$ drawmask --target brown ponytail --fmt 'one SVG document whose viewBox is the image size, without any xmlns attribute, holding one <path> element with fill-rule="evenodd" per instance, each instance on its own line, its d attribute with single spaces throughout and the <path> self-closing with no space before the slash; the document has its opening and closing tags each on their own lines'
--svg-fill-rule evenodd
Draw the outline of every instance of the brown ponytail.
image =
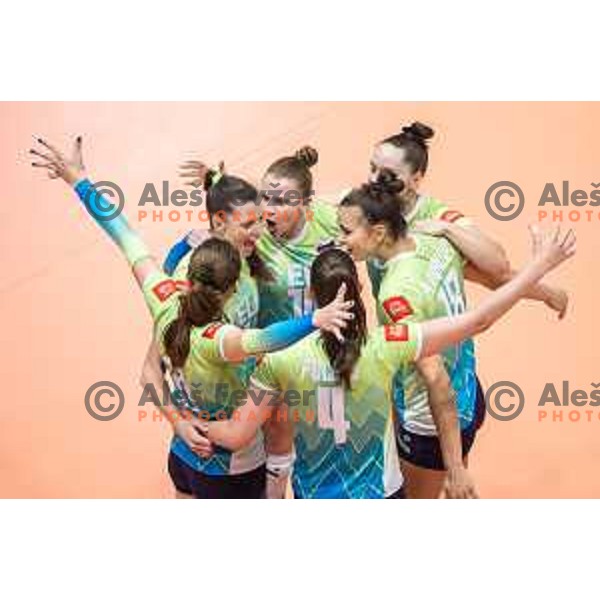
<svg viewBox="0 0 600 600">
<path fill-rule="evenodd" d="M 192 285 L 191 290 L 180 296 L 179 316 L 166 328 L 163 340 L 166 352 L 174 368 L 183 368 L 190 351 L 190 336 L 193 327 L 200 327 L 221 318 L 227 294 L 235 284 L 239 276 L 241 263 L 239 252 L 227 241 L 217 238 L 209 238 L 193 251 L 188 268 L 188 278 Z"/>
<path fill-rule="evenodd" d="M 343 332 L 344 340 L 340 342 L 331 332 L 321 332 L 321 338 L 331 365 L 344 387 L 351 388 L 351 377 L 355 366 L 360 357 L 362 348 L 366 340 L 367 335 L 366 312 L 362 301 L 357 271 L 354 263 L 349 254 L 337 248 L 322 251 L 315 259 L 311 268 L 311 283 L 317 306 L 322 307 L 331 302 L 335 297 L 342 283 L 346 284 L 346 300 L 354 300 L 353 310 L 354 319 L 348 322 Z"/>
</svg>

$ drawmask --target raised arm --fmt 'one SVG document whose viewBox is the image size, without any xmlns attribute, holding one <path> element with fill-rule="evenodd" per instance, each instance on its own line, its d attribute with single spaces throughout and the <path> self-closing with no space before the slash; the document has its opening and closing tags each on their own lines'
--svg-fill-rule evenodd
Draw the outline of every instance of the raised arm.
<svg viewBox="0 0 600 600">
<path fill-rule="evenodd" d="M 54 179 L 59 178 L 75 189 L 77 194 L 89 213 L 96 222 L 117 245 L 132 268 L 135 277 L 141 287 L 149 276 L 161 272 L 140 236 L 131 228 L 122 212 L 117 214 L 115 205 L 105 196 L 97 191 L 87 176 L 82 157 L 82 139 L 80 135 L 76 140 L 71 157 L 68 157 L 48 142 L 40 138 L 36 139 L 43 149 L 33 149 L 29 152 L 45 162 L 33 162 L 32 166 L 46 169 L 50 178 Z"/>
<path fill-rule="evenodd" d="M 549 308 L 557 312 L 559 320 L 562 320 L 566 314 L 569 301 L 568 293 L 563 289 L 545 284 L 541 282 L 532 285 L 527 291 L 523 298 L 542 302 Z M 495 290 L 509 281 L 517 275 L 517 271 L 511 270 L 503 275 L 497 276 L 489 275 L 481 271 L 472 264 L 467 264 L 464 273 L 467 280 L 480 284 L 491 290 Z"/>
<path fill-rule="evenodd" d="M 528 289 L 539 281 L 542 277 L 575 254 L 576 242 L 574 231 L 570 230 L 562 236 L 559 229 L 544 235 L 536 228 L 531 227 L 533 246 L 533 256 L 529 263 L 511 280 L 492 293 L 474 309 L 457 316 L 432 320 L 422 323 L 422 347 L 420 356 L 428 356 L 438 353 L 448 346 L 483 332 L 499 319 L 522 298 L 526 295 Z"/>
</svg>

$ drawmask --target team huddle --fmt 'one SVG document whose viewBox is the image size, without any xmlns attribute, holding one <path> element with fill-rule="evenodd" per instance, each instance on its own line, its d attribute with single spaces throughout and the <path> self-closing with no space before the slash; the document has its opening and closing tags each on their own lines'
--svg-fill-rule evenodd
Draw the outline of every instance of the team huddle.
<svg viewBox="0 0 600 600">
<path fill-rule="evenodd" d="M 73 187 L 91 215 L 123 252 L 142 291 L 154 323 L 154 336 L 143 367 L 142 384 L 171 390 L 172 405 L 162 406 L 174 430 L 167 465 L 178 498 L 283 498 L 291 487 L 294 498 L 476 498 L 477 490 L 468 468 L 468 457 L 485 414 L 485 399 L 477 374 L 473 337 L 489 328 L 524 297 L 542 302 L 563 317 L 567 308 L 567 293 L 542 283 L 543 276 L 575 254 L 575 233 L 532 229 L 532 259 L 519 271 L 513 271 L 503 249 L 457 209 L 419 191 L 429 163 L 428 141 L 435 133 L 423 123 L 414 123 L 375 145 L 365 183 L 326 200 L 314 193 L 311 169 L 318 161 L 317 150 L 306 147 L 269 165 L 258 188 L 238 176 L 193 160 L 183 165 L 181 176 L 204 190 L 210 230 L 192 230 L 175 243 L 161 266 L 121 213 L 107 219 L 108 200 L 98 193 L 85 173 L 79 136 L 70 158 L 43 139 L 34 164 Z M 464 280 L 475 281 L 491 290 L 477 307 L 468 308 Z M 356 265 L 365 262 L 369 283 L 365 288 Z M 368 309 L 373 309 L 378 324 L 367 327 Z"/>
</svg>

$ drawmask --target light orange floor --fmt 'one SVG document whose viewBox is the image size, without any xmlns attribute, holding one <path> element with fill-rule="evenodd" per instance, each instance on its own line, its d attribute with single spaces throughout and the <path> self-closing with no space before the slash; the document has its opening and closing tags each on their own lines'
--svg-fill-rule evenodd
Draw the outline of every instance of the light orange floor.
<svg viewBox="0 0 600 600">
<path fill-rule="evenodd" d="M 3 277 L 0 285 L 3 377 L 5 391 L 0 408 L 0 497 L 169 497 L 172 491 L 164 468 L 169 434 L 166 424 L 138 421 L 139 372 L 150 335 L 150 321 L 126 265 L 60 182 L 51 182 L 28 166 L 31 134 L 40 134 L 63 146 L 71 135 L 84 134 L 85 156 L 92 178 L 116 181 L 127 193 L 126 213 L 160 256 L 179 233 L 196 224 L 138 222 L 136 201 L 146 182 L 170 181 L 173 190 L 178 184 L 176 164 L 195 154 L 212 163 L 224 158 L 230 171 L 256 179 L 269 162 L 307 143 L 318 147 L 321 159 L 315 173 L 318 193 L 332 192 L 365 180 L 372 144 L 412 119 L 424 120 L 436 129 L 425 188 L 475 218 L 482 228 L 503 242 L 516 267 L 528 256 L 526 224 L 537 219 L 537 203 L 546 182 L 568 181 L 587 192 L 598 179 L 600 104 L 424 103 L 325 103 L 69 104 L 0 104 L 2 217 L 0 221 L 0 249 Z M 573 301 L 567 319 L 560 324 L 544 307 L 523 304 L 478 341 L 479 374 L 485 386 L 499 380 L 514 380 L 525 390 L 526 408 L 517 420 L 507 423 L 487 419 L 470 461 L 483 497 L 600 497 L 596 463 L 600 453 L 598 408 L 591 422 L 538 422 L 538 400 L 546 383 L 571 380 L 571 387 L 589 391 L 598 378 L 598 268 L 600 220 L 577 223 L 578 258 L 551 278 L 571 290 Z M 499 179 L 517 181 L 527 196 L 526 208 L 518 219 L 505 224 L 491 219 L 482 200 L 488 187 Z M 83 406 L 86 389 L 98 380 L 116 381 L 126 394 L 126 410 L 113 422 L 92 421 Z M 470 289 L 472 303 L 482 296 L 480 290 Z"/>
</svg>

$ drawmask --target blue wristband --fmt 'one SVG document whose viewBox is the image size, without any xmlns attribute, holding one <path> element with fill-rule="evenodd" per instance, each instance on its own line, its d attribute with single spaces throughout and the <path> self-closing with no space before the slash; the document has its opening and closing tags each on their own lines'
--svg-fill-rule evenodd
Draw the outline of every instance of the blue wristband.
<svg viewBox="0 0 600 600">
<path fill-rule="evenodd" d="M 313 312 L 302 317 L 275 323 L 263 329 L 251 330 L 244 331 L 243 344 L 244 350 L 249 354 L 258 354 L 272 352 L 285 348 L 297 342 L 317 329 L 313 323 Z"/>
</svg>

